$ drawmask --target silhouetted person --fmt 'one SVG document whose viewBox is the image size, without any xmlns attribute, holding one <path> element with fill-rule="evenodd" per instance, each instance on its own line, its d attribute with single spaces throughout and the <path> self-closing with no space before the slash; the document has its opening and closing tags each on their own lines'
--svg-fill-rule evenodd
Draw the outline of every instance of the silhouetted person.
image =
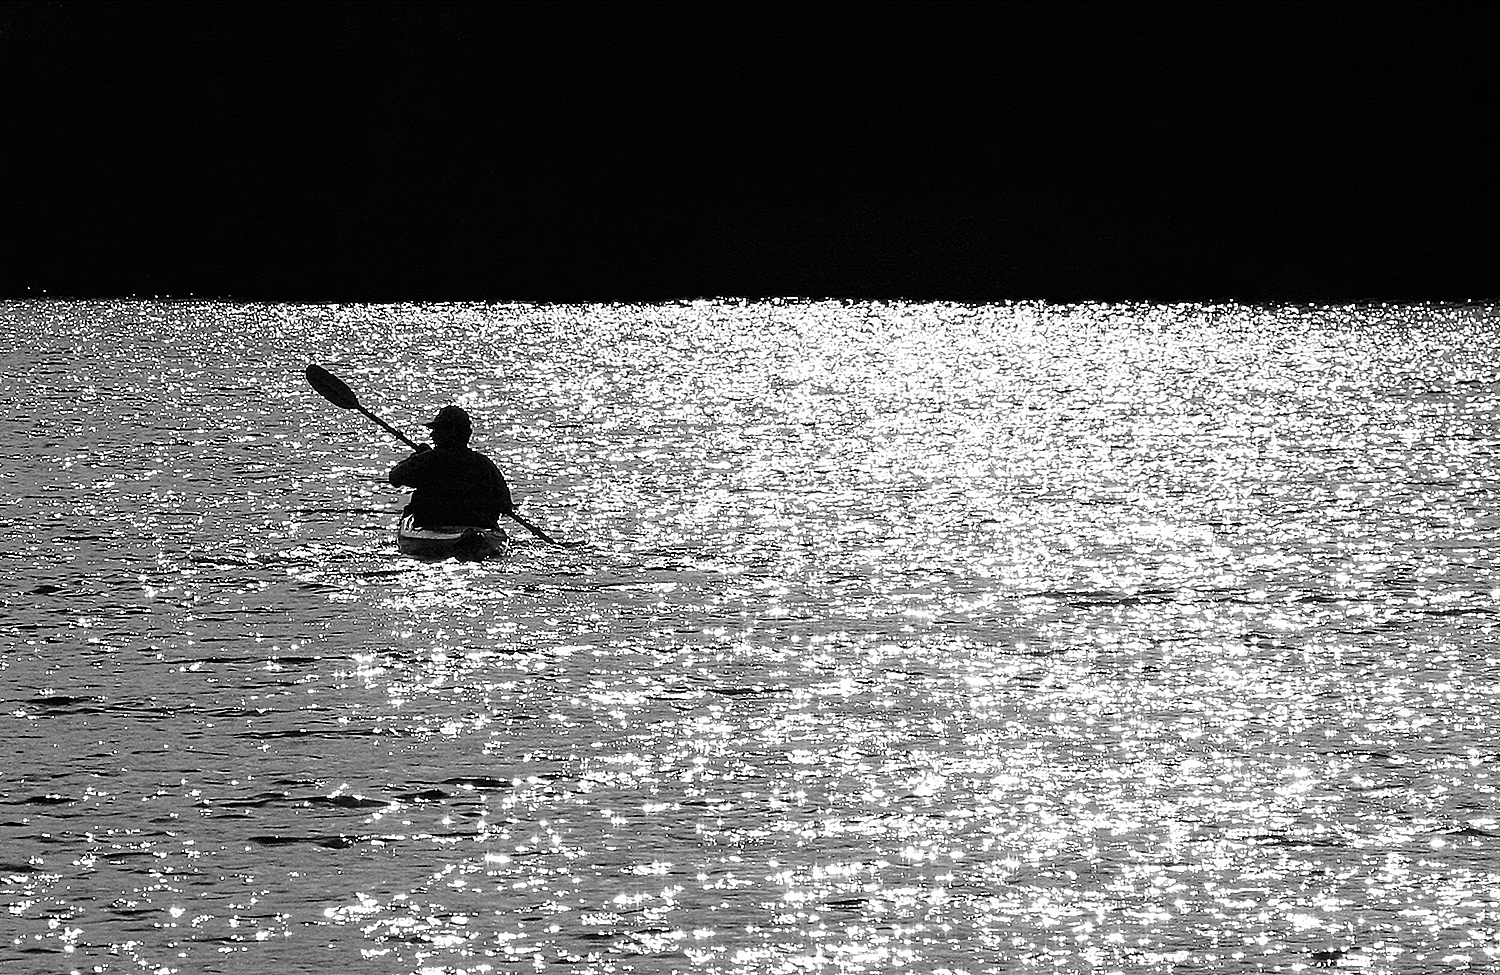
<svg viewBox="0 0 1500 975">
<path fill-rule="evenodd" d="M 396 487 L 408 486 L 415 489 L 405 510 L 419 527 L 467 526 L 494 529 L 501 514 L 511 514 L 513 506 L 509 487 L 496 465 L 481 453 L 467 447 L 473 429 L 469 416 L 462 408 L 450 405 L 442 408 L 433 420 L 427 424 L 434 447 L 421 446 L 389 472 L 389 482 Z"/>
</svg>

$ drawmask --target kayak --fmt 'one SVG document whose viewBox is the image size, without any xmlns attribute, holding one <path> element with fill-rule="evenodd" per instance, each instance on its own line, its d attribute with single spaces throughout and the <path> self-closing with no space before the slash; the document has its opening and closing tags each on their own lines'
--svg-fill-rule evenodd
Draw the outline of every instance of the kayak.
<svg viewBox="0 0 1500 975">
<path fill-rule="evenodd" d="M 459 526 L 420 528 L 415 526 L 410 516 L 404 516 L 398 525 L 397 544 L 402 553 L 419 559 L 435 561 L 454 559 L 462 561 L 481 561 L 504 553 L 509 548 L 509 539 L 503 529 Z"/>
</svg>

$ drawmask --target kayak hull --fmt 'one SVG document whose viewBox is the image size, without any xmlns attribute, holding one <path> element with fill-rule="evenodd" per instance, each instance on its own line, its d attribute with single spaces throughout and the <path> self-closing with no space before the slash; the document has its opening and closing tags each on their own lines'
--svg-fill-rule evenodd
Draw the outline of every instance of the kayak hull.
<svg viewBox="0 0 1500 975">
<path fill-rule="evenodd" d="M 414 558 L 430 561 L 454 559 L 462 561 L 481 561 L 501 555 L 509 548 L 509 538 L 502 529 L 459 526 L 431 527 L 416 528 L 409 515 L 399 522 L 397 533 L 397 545 L 401 552 Z"/>
</svg>

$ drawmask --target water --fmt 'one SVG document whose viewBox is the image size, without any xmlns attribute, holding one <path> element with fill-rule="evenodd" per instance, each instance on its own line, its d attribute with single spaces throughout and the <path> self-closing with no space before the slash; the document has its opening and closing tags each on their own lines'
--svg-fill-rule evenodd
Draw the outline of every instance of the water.
<svg viewBox="0 0 1500 975">
<path fill-rule="evenodd" d="M 1495 682 L 1498 329 L 1487 307 L 996 306 L 700 302 L 658 306 L 303 306 L 51 302 L 1 304 L 0 616 L 0 971 L 113 972 L 1135 972 L 1296 971 L 1324 965 L 1383 972 L 1483 969 L 1500 955 L 1500 691 Z M 583 548 L 523 544 L 503 563 L 426 565 L 399 558 L 390 533 L 402 498 L 382 477 L 404 452 L 374 425 L 315 396 L 300 372 L 312 360 L 345 379 L 373 411 L 409 432 L 449 400 L 466 406 L 533 522 Z"/>
</svg>

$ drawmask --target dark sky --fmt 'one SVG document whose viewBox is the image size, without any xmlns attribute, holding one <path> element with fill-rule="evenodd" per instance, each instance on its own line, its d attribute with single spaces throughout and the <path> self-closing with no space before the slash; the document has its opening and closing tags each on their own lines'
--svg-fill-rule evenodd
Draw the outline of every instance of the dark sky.
<svg viewBox="0 0 1500 975">
<path fill-rule="evenodd" d="M 1497 19 L 1492 6 L 1435 4 L 837 3 L 423 3 L 0 3 L 0 171 L 7 193 L 0 219 L 0 294 L 211 296 L 301 300 L 486 299 L 592 300 L 771 295 L 993 299 L 1463 300 L 1500 298 L 1494 153 Z"/>
</svg>

